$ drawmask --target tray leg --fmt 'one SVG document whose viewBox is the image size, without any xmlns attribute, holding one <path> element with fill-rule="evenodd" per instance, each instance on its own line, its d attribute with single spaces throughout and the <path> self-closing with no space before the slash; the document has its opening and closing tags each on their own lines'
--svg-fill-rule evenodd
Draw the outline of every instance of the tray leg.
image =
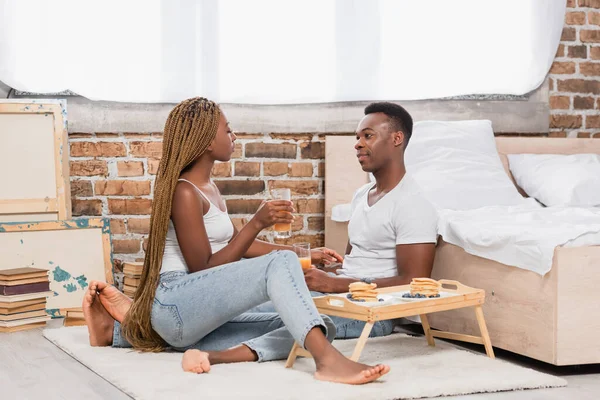
<svg viewBox="0 0 600 400">
<path fill-rule="evenodd" d="M 487 355 L 491 358 L 495 358 L 493 349 L 487 328 L 484 317 L 482 308 L 479 305 L 474 307 L 481 334 Z"/>
<path fill-rule="evenodd" d="M 298 343 L 294 341 L 294 344 L 290 352 L 287 360 L 285 364 L 285 368 L 292 368 L 295 361 L 298 355 L 298 350 L 300 347 Z"/>
<path fill-rule="evenodd" d="M 432 335 L 430 326 L 428 322 L 427 315 L 425 314 L 421 314 L 420 317 L 423 329 L 426 336 L 427 341 L 428 345 L 434 347 L 435 343 L 433 335 Z"/>
<path fill-rule="evenodd" d="M 352 355 L 350 359 L 356 362 L 359 359 L 370 333 L 375 323 L 371 322 L 366 322 L 365 326 L 360 336 L 356 346 Z"/>
</svg>

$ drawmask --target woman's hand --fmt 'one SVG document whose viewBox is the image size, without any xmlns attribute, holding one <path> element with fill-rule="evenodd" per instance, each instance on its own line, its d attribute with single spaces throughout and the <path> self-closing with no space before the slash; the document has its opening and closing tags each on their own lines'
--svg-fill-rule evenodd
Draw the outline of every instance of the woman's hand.
<svg viewBox="0 0 600 400">
<path fill-rule="evenodd" d="M 253 217 L 250 222 L 254 224 L 259 231 L 276 224 L 291 224 L 294 218 L 293 218 L 292 214 L 295 210 L 291 201 L 285 200 L 273 200 L 269 201 L 264 201 L 261 205 L 256 213 Z"/>
<path fill-rule="evenodd" d="M 343 263 L 343 257 L 333 250 L 328 248 L 323 247 L 321 248 L 311 249 L 311 260 L 313 264 L 322 264 L 326 266 L 336 262 Z"/>
</svg>

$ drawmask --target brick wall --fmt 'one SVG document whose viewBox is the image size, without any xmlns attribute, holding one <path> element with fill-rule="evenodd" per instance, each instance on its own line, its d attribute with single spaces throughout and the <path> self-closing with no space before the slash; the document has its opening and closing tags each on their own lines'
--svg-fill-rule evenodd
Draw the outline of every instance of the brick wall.
<svg viewBox="0 0 600 400">
<path fill-rule="evenodd" d="M 152 199 L 153 182 L 161 153 L 162 134 L 114 133 L 70 133 L 71 175 L 74 216 L 110 216 L 113 236 L 113 249 L 116 261 L 141 259 L 148 231 Z M 316 134 L 239 133 L 236 150 L 232 162 L 216 165 L 214 179 L 226 199 L 228 208 L 236 225 L 241 226 L 253 213 L 272 187 L 290 187 L 295 205 L 300 217 L 293 225 L 294 235 L 290 241 L 308 241 L 315 245 L 322 245 L 324 240 L 324 136 Z M 569 0 L 561 44 L 550 73 L 550 137 L 600 137 L 600 0 Z M 271 234 L 267 231 L 264 237 L 270 241 Z"/>
<path fill-rule="evenodd" d="M 71 159 L 70 164 L 73 216 L 110 216 L 114 255 L 117 265 L 123 260 L 138 260 L 142 258 L 149 226 L 154 181 L 162 146 L 162 137 L 160 133 L 149 134 L 127 133 L 69 133 Z M 271 188 L 288 186 L 292 191 L 292 197 L 299 217 L 292 226 L 293 237 L 279 242 L 308 241 L 314 246 L 322 246 L 324 241 L 324 136 L 312 134 L 256 134 L 238 133 L 236 148 L 231 162 L 217 164 L 214 169 L 214 180 L 225 198 L 230 215 L 237 226 L 241 227 L 256 210 Z M 263 238 L 271 240 L 272 232 L 264 231 Z"/>
<path fill-rule="evenodd" d="M 550 105 L 551 109 L 550 126 L 550 136 L 561 137 L 581 137 L 586 138 L 593 137 L 600 138 L 600 0 L 568 0 L 564 27 L 559 48 L 550 72 Z"/>
</svg>

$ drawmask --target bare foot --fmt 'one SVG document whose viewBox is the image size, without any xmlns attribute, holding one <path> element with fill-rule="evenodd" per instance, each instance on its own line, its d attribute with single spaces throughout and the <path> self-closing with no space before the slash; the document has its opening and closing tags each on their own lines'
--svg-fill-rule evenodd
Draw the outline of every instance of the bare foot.
<svg viewBox="0 0 600 400">
<path fill-rule="evenodd" d="M 209 359 L 209 354 L 195 349 L 185 351 L 182 360 L 182 367 L 185 372 L 190 372 L 200 374 L 209 372 L 211 367 Z"/>
<path fill-rule="evenodd" d="M 97 281 L 92 281 L 90 284 L 90 290 L 97 292 L 101 303 L 112 318 L 120 323 L 123 322 L 125 316 L 131 306 L 132 300 L 119 291 L 116 287 L 109 285 L 105 282 Z"/>
<path fill-rule="evenodd" d="M 327 365 L 317 366 L 317 370 L 314 375 L 315 379 L 340 383 L 359 385 L 371 382 L 388 373 L 390 369 L 389 365 L 380 364 L 373 366 L 354 362 L 343 356 L 338 358 Z"/>
<path fill-rule="evenodd" d="M 82 306 L 84 316 L 88 329 L 90 345 L 93 346 L 108 346 L 112 345 L 114 320 L 101 303 L 95 290 L 92 290 L 91 285 L 85 294 Z"/>
</svg>

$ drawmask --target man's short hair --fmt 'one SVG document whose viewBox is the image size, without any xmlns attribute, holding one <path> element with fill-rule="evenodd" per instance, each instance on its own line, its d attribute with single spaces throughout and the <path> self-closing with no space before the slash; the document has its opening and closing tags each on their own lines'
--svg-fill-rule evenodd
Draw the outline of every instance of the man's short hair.
<svg viewBox="0 0 600 400">
<path fill-rule="evenodd" d="M 389 102 L 375 102 L 377 103 L 372 103 L 367 106 L 364 111 L 365 115 L 376 113 L 383 113 L 390 118 L 390 128 L 394 131 L 403 131 L 405 138 L 404 148 L 407 145 L 412 134 L 413 122 L 412 118 L 408 112 L 400 105 Z"/>
</svg>

